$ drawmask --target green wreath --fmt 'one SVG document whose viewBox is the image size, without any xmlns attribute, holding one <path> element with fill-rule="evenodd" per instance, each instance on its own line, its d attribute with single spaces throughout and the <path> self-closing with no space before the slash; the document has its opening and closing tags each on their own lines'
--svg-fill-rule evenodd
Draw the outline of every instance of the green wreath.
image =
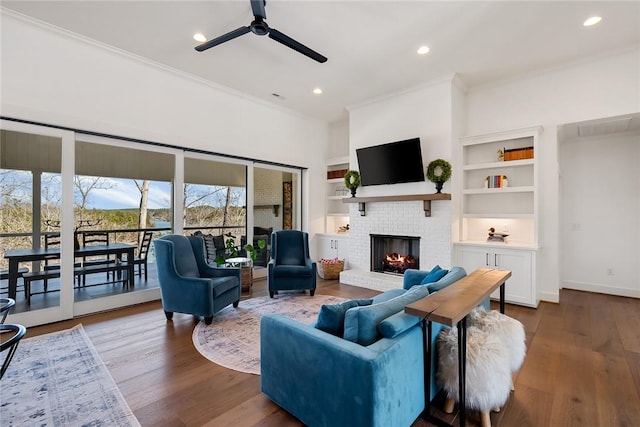
<svg viewBox="0 0 640 427">
<path fill-rule="evenodd" d="M 344 177 L 345 186 L 349 189 L 354 189 L 359 187 L 361 182 L 360 175 L 358 171 L 352 170 L 348 170 Z"/>
<path fill-rule="evenodd" d="M 449 180 L 451 176 L 451 167 L 450 163 L 445 160 L 441 159 L 436 159 L 429 163 L 426 175 L 428 179 L 432 182 L 445 182 Z M 436 170 L 440 172 L 439 174 L 436 174 Z"/>
</svg>

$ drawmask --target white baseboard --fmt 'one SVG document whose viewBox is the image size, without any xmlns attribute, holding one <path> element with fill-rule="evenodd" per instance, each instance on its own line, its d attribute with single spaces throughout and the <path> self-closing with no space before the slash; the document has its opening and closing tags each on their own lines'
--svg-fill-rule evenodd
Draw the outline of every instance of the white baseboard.
<svg viewBox="0 0 640 427">
<path fill-rule="evenodd" d="M 539 292 L 538 295 L 540 301 L 550 302 L 555 303 L 559 303 L 559 292 L 557 291 L 555 292 Z"/>
<path fill-rule="evenodd" d="M 640 290 L 636 289 L 622 288 L 606 285 L 593 283 L 570 281 L 563 281 L 563 288 L 592 292 L 627 297 L 640 298 Z"/>
</svg>

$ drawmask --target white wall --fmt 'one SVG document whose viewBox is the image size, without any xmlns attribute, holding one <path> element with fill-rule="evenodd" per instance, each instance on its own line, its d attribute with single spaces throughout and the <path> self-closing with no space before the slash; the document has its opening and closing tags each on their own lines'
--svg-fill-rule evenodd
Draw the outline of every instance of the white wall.
<svg viewBox="0 0 640 427">
<path fill-rule="evenodd" d="M 311 232 L 323 232 L 323 200 L 308 194 L 323 194 L 324 168 L 328 137 L 328 126 L 322 123 L 145 61 L 138 58 L 35 23 L 3 10 L 1 18 L 1 73 L 0 78 L 1 112 L 4 116 L 154 141 L 179 146 L 270 161 L 309 168 L 305 176 L 309 180 L 303 188 L 306 192 L 303 223 Z"/>
<path fill-rule="evenodd" d="M 382 144 L 420 136 L 423 161 L 425 169 L 430 161 L 441 158 L 451 161 L 452 155 L 451 143 L 452 137 L 452 111 L 451 78 L 435 83 L 350 108 L 349 152 L 351 169 L 358 169 L 355 149 Z M 406 194 L 422 194 L 435 192 L 434 183 L 426 182 L 360 187 L 357 191 L 359 196 L 365 197 L 370 196 Z M 444 187 L 443 192 L 451 192 L 449 181 Z"/>
<path fill-rule="evenodd" d="M 541 248 L 538 258 L 537 286 L 541 300 L 559 301 L 560 276 L 559 265 L 560 255 L 559 182 L 557 128 L 560 124 L 640 112 L 640 50 L 633 49 L 543 72 L 534 73 L 516 80 L 470 90 L 467 95 L 467 136 L 539 125 L 545 127 L 539 145 L 540 187 L 540 240 Z M 618 236 L 620 243 L 626 236 Z"/>
<path fill-rule="evenodd" d="M 350 108 L 349 152 L 351 169 L 358 169 L 356 149 L 420 136 L 423 161 L 425 167 L 436 158 L 452 159 L 452 118 L 453 110 L 452 79 L 448 79 Z M 366 204 L 366 216 L 360 216 L 356 204 L 350 205 L 350 230 L 349 263 L 351 269 L 368 272 L 370 268 L 370 233 L 421 236 L 420 253 L 420 268 L 429 269 L 436 263 L 448 268 L 451 263 L 451 201 L 434 201 L 432 205 L 432 217 L 425 217 L 422 202 L 372 202 Z M 424 182 L 361 187 L 356 191 L 359 197 L 390 195 L 435 193 L 434 183 Z M 371 278 L 367 274 L 356 277 L 354 271 L 349 271 L 349 281 L 342 282 L 358 285 L 369 282 Z M 449 181 L 442 191 L 450 192 Z"/>
<path fill-rule="evenodd" d="M 630 135 L 614 135 L 573 139 L 559 142 L 559 153 L 561 176 L 561 204 L 562 220 L 560 225 L 562 238 L 561 265 L 562 285 L 570 288 L 628 296 L 640 297 L 640 271 L 637 266 L 640 259 L 640 142 L 640 134 Z"/>
<path fill-rule="evenodd" d="M 349 155 L 349 120 L 343 120 L 336 122 L 332 122 L 329 127 L 328 159 L 329 158 L 345 157 Z"/>
</svg>

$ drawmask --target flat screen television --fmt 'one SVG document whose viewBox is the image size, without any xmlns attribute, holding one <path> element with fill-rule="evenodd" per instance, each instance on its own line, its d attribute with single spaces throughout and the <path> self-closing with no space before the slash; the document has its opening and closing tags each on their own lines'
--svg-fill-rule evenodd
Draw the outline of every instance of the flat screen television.
<svg viewBox="0 0 640 427">
<path fill-rule="evenodd" d="M 425 180 L 421 151 L 420 138 L 414 138 L 375 146 L 356 149 L 362 186 L 417 182 Z"/>
</svg>

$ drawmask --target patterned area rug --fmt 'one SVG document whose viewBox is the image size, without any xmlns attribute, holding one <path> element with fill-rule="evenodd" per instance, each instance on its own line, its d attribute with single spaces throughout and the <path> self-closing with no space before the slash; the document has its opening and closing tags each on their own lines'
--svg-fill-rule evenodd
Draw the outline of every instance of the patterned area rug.
<svg viewBox="0 0 640 427">
<path fill-rule="evenodd" d="M 0 418 L 2 426 L 24 426 L 28 425 L 47 426 L 140 426 L 94 347 L 80 324 L 71 329 L 31 338 L 25 338 L 20 342 L 14 358 L 0 383 Z"/>
<path fill-rule="evenodd" d="M 196 348 L 205 358 L 224 367 L 242 372 L 260 375 L 260 320 L 263 315 L 269 313 L 278 313 L 303 323 L 315 323 L 320 307 L 324 304 L 334 304 L 344 301 L 344 298 L 317 294 L 313 297 L 301 294 L 284 294 L 272 299 L 268 296 L 249 299 L 241 301 L 237 309 L 229 306 L 214 316 L 212 324 L 207 326 L 202 321 L 196 325 L 193 334 L 193 341 Z"/>
</svg>

